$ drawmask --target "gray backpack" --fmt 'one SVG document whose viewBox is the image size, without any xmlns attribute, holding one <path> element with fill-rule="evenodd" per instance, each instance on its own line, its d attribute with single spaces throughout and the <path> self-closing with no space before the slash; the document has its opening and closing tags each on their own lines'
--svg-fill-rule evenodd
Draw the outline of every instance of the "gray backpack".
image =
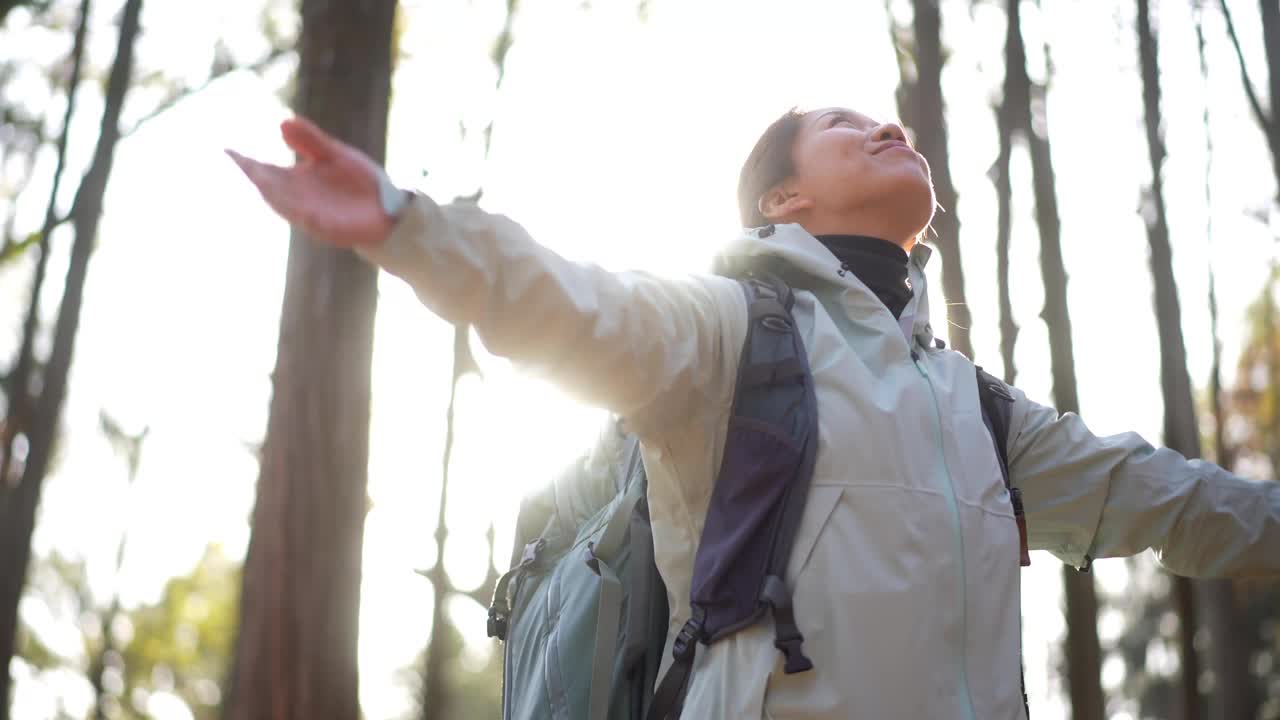
<svg viewBox="0 0 1280 720">
<path fill-rule="evenodd" d="M 666 590 L 655 565 L 646 493 L 647 483 L 637 440 L 612 424 L 594 450 L 520 505 L 511 568 L 497 583 L 488 618 L 488 635 L 504 640 L 503 720 L 663 720 L 679 717 L 697 643 L 709 644 L 772 615 L 777 649 L 784 654 L 786 673 L 811 670 L 784 581 L 786 564 L 803 511 L 813 469 L 817 440 L 817 406 L 804 347 L 791 316 L 793 293 L 777 276 L 761 275 L 741 280 L 750 313 L 723 458 L 695 557 L 691 596 L 692 613 L 672 646 L 673 662 L 662 680 L 657 677 L 670 623 Z M 1011 398 L 1001 382 L 977 370 L 984 419 L 992 433 L 1008 487 L 1004 440 Z M 1020 529 L 1024 527 L 1018 489 L 1011 488 Z"/>
</svg>

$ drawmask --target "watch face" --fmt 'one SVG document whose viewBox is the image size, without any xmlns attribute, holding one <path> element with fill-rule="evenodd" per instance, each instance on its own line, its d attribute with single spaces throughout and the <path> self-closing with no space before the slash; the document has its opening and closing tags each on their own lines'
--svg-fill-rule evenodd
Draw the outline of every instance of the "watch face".
<svg viewBox="0 0 1280 720">
<path fill-rule="evenodd" d="M 408 193 L 397 188 L 383 170 L 379 169 L 377 180 L 379 200 L 384 212 L 391 217 L 397 217 L 408 201 Z"/>
</svg>

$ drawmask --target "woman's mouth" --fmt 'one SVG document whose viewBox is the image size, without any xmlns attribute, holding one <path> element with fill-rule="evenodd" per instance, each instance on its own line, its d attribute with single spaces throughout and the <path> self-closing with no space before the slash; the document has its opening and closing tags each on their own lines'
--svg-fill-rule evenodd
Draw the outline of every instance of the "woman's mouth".
<svg viewBox="0 0 1280 720">
<path fill-rule="evenodd" d="M 915 154 L 915 150 L 906 143 L 901 141 L 893 141 L 885 144 L 872 153 L 875 155 L 885 152 L 895 150 L 904 150 L 913 154 Z"/>
</svg>

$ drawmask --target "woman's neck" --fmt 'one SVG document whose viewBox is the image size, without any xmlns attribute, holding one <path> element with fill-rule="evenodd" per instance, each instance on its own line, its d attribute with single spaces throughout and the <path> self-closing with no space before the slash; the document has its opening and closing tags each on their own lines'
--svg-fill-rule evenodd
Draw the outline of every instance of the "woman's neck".
<svg viewBox="0 0 1280 720">
<path fill-rule="evenodd" d="M 815 237 L 834 236 L 857 236 L 881 239 L 909 252 L 917 241 L 917 233 L 903 230 L 898 224 L 879 221 L 871 221 L 861 218 L 845 218 L 807 218 L 799 219 L 799 224 Z"/>
</svg>

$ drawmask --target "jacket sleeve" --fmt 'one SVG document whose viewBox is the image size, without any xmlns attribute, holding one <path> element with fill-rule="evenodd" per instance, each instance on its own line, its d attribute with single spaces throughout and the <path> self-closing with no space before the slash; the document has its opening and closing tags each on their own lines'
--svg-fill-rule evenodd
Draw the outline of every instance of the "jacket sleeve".
<svg viewBox="0 0 1280 720">
<path fill-rule="evenodd" d="M 1009 461 L 1011 482 L 1022 491 L 1031 548 L 1048 550 L 1063 561 L 1081 568 L 1092 558 L 1127 556 L 1155 548 L 1161 564 L 1175 574 L 1191 577 L 1232 577 L 1280 574 L 1280 483 L 1249 481 L 1208 462 L 1187 459 L 1170 449 L 1156 449 L 1133 432 L 1101 438 L 1091 433 L 1075 413 L 1058 414 L 1057 410 L 1029 401 L 1022 392 L 1012 388 L 1015 398 L 1009 431 Z"/>
<path fill-rule="evenodd" d="M 738 282 L 713 276 L 672 279 L 637 272 L 613 273 L 596 266 L 570 262 L 533 241 L 522 227 L 504 216 L 487 213 L 471 202 L 460 201 L 441 206 L 425 195 L 415 195 L 404 209 L 391 235 L 380 245 L 358 249 L 359 255 L 406 281 L 428 308 L 451 323 L 473 325 L 487 349 L 560 386 L 583 402 L 607 408 L 623 416 L 640 435 L 686 413 L 731 402 L 732 385 L 746 323 L 746 302 Z"/>
</svg>

